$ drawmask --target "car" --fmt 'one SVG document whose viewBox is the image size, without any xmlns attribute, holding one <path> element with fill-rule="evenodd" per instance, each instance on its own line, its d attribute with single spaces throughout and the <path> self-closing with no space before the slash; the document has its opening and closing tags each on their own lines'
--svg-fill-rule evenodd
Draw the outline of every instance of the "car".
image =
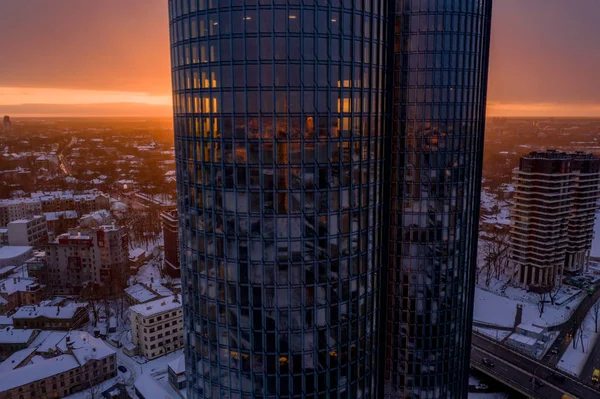
<svg viewBox="0 0 600 399">
<path fill-rule="evenodd" d="M 552 372 L 550 376 L 553 379 L 559 382 L 564 382 L 565 380 L 565 376 L 561 374 L 554 372 Z"/>
<path fill-rule="evenodd" d="M 495 367 L 495 365 L 493 361 L 492 361 L 488 358 L 484 358 L 483 360 L 483 364 L 489 367 Z"/>
<path fill-rule="evenodd" d="M 119 368 L 117 369 L 123 373 L 126 373 L 127 372 L 127 368 L 121 365 L 120 365 L 116 368 Z"/>
<path fill-rule="evenodd" d="M 543 381 L 537 378 L 533 377 L 532 377 L 531 381 L 538 387 L 543 387 L 545 385 Z"/>
<path fill-rule="evenodd" d="M 555 347 L 555 348 L 552 349 L 551 354 L 555 355 L 559 353 L 559 349 Z"/>
<path fill-rule="evenodd" d="M 481 391 L 485 391 L 489 389 L 489 387 L 485 384 L 481 383 L 475 386 L 475 388 L 476 390 Z"/>
</svg>

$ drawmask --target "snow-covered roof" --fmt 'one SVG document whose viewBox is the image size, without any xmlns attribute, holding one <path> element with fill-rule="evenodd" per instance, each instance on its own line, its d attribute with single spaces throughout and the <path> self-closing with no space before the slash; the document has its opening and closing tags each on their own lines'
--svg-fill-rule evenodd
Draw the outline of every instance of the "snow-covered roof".
<svg viewBox="0 0 600 399">
<path fill-rule="evenodd" d="M 17 266 L 6 266 L 1 268 L 0 269 L 0 275 L 4 275 L 13 271 L 16 267 Z"/>
<path fill-rule="evenodd" d="M 32 251 L 33 247 L 29 246 L 4 246 L 0 248 L 0 260 L 4 259 L 8 260 L 9 259 L 16 258 L 25 254 L 28 252 Z"/>
<path fill-rule="evenodd" d="M 181 301 L 181 297 L 178 295 L 173 295 L 175 296 L 160 299 L 130 307 L 130 310 L 142 316 L 147 317 L 163 313 L 172 310 L 177 309 L 182 307 Z"/>
<path fill-rule="evenodd" d="M 183 354 L 176 359 L 168 363 L 168 367 L 176 374 L 180 374 L 185 372 L 185 359 Z"/>
<path fill-rule="evenodd" d="M 7 327 L 0 330 L 0 344 L 25 344 L 34 337 L 38 330 L 28 329 L 15 329 L 12 327 Z"/>
<path fill-rule="evenodd" d="M 153 283 L 151 287 L 159 296 L 164 297 L 168 297 L 174 295 L 174 293 L 166 287 L 162 285 L 159 283 L 155 283 L 154 285 Z"/>
<path fill-rule="evenodd" d="M 96 338 L 86 332 L 80 331 L 71 331 L 58 343 L 57 347 L 64 352 L 70 348 L 81 365 L 91 360 L 100 360 L 110 356 L 116 353 L 113 349 L 108 346 L 103 340 Z"/>
<path fill-rule="evenodd" d="M 146 398 L 174 399 L 176 398 L 170 394 L 153 378 L 148 374 L 143 374 L 137 378 L 134 384 L 136 390 L 142 394 Z"/>
<path fill-rule="evenodd" d="M 39 284 L 36 278 L 24 277 L 9 277 L 5 279 L 0 281 L 0 292 L 7 295 L 11 295 L 16 292 L 36 291 L 44 286 Z"/>
<path fill-rule="evenodd" d="M 133 298 L 141 303 L 144 303 L 156 299 L 158 296 L 149 290 L 144 286 L 140 284 L 135 284 L 135 285 L 127 287 L 125 290 L 126 293 Z"/>
<path fill-rule="evenodd" d="M 46 212 L 44 213 L 44 217 L 45 215 L 47 221 L 55 221 L 60 219 L 61 217 L 65 219 L 74 219 L 78 218 L 77 212 L 74 210 L 66 210 L 68 211 Z"/>
<path fill-rule="evenodd" d="M 537 343 L 537 339 L 520 334 L 516 333 L 512 333 L 508 338 L 508 339 L 519 343 L 524 345 L 531 346 L 535 345 Z"/>
<path fill-rule="evenodd" d="M 33 305 L 29 306 L 22 306 L 13 314 L 13 318 L 20 319 L 33 319 L 39 317 L 45 317 L 49 319 L 71 319 L 80 308 L 84 308 L 86 304 L 78 303 L 72 303 L 64 306 L 37 306 Z"/>
<path fill-rule="evenodd" d="M 25 224 L 29 223 L 33 221 L 37 221 L 42 219 L 44 217 L 40 215 L 36 215 L 31 217 L 15 220 L 10 222 L 8 225 Z"/>
<path fill-rule="evenodd" d="M 517 326 L 517 329 L 519 329 L 537 334 L 541 334 L 545 331 L 544 328 L 538 327 L 531 324 L 526 323 L 522 323 Z"/>
<path fill-rule="evenodd" d="M 26 348 L 13 353 L 12 355 L 0 364 L 0 373 L 6 372 L 15 369 L 22 362 L 33 353 L 34 353 L 36 349 L 32 347 Z"/>
<path fill-rule="evenodd" d="M 13 321 L 12 317 L 6 316 L 0 316 L 0 326 L 9 326 L 13 325 Z M 4 299 L 3 297 L 2 299 Z"/>
<path fill-rule="evenodd" d="M 144 255 L 145 255 L 145 250 L 142 248 L 136 247 L 138 248 L 131 249 L 129 252 L 129 258 L 132 259 L 136 259 L 141 256 Z"/>
<path fill-rule="evenodd" d="M 60 331 L 41 331 L 37 338 L 31 343 L 30 347 L 36 347 L 36 351 L 39 353 L 46 353 L 50 351 L 57 351 L 59 342 L 64 339 L 68 332 Z"/>
</svg>

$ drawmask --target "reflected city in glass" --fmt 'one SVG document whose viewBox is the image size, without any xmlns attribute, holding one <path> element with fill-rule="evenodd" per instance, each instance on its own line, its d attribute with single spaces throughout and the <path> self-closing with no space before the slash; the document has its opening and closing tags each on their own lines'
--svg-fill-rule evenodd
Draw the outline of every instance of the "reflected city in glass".
<svg viewBox="0 0 600 399">
<path fill-rule="evenodd" d="M 213 398 L 293 397 L 312 398 L 397 398 L 412 397 L 445 398 L 465 396 L 474 282 L 473 261 L 477 229 L 491 1 L 430 0 L 386 2 L 378 0 L 169 0 L 175 135 L 177 163 L 188 397 Z"/>
</svg>

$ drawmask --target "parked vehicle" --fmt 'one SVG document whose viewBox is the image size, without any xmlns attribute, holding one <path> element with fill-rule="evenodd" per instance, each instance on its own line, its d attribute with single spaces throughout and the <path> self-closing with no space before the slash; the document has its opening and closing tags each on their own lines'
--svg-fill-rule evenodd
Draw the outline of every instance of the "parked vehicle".
<svg viewBox="0 0 600 399">
<path fill-rule="evenodd" d="M 127 371 L 126 367 L 125 367 L 121 365 L 120 365 L 116 368 L 119 368 L 117 369 L 123 373 L 126 373 Z"/>
<path fill-rule="evenodd" d="M 489 387 L 485 384 L 481 383 L 475 386 L 475 388 L 476 390 L 481 391 L 485 391 L 489 389 Z"/>
<path fill-rule="evenodd" d="M 495 366 L 494 362 L 487 358 L 484 358 L 483 360 L 483 364 L 489 367 L 495 367 Z"/>
<path fill-rule="evenodd" d="M 600 370 L 598 369 L 594 369 L 592 376 L 592 381 L 595 382 L 600 382 Z"/>
</svg>

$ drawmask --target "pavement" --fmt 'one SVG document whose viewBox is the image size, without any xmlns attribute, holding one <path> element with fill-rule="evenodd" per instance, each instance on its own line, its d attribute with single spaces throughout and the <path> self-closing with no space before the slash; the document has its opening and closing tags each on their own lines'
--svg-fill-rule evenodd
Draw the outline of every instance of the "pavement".
<svg viewBox="0 0 600 399">
<path fill-rule="evenodd" d="M 568 374 L 515 351 L 504 345 L 474 332 L 472 338 L 473 345 L 471 357 L 473 367 L 513 387 L 528 396 L 543 399 L 561 398 L 564 393 L 578 399 L 600 399 L 600 391 L 597 387 L 574 378 Z M 486 357 L 492 360 L 497 366 L 492 368 L 483 365 L 482 359 Z M 533 376 L 541 380 L 546 384 L 542 387 L 535 387 L 531 380 Z M 552 376 L 556 374 L 560 375 L 564 378 L 562 381 Z"/>
</svg>

